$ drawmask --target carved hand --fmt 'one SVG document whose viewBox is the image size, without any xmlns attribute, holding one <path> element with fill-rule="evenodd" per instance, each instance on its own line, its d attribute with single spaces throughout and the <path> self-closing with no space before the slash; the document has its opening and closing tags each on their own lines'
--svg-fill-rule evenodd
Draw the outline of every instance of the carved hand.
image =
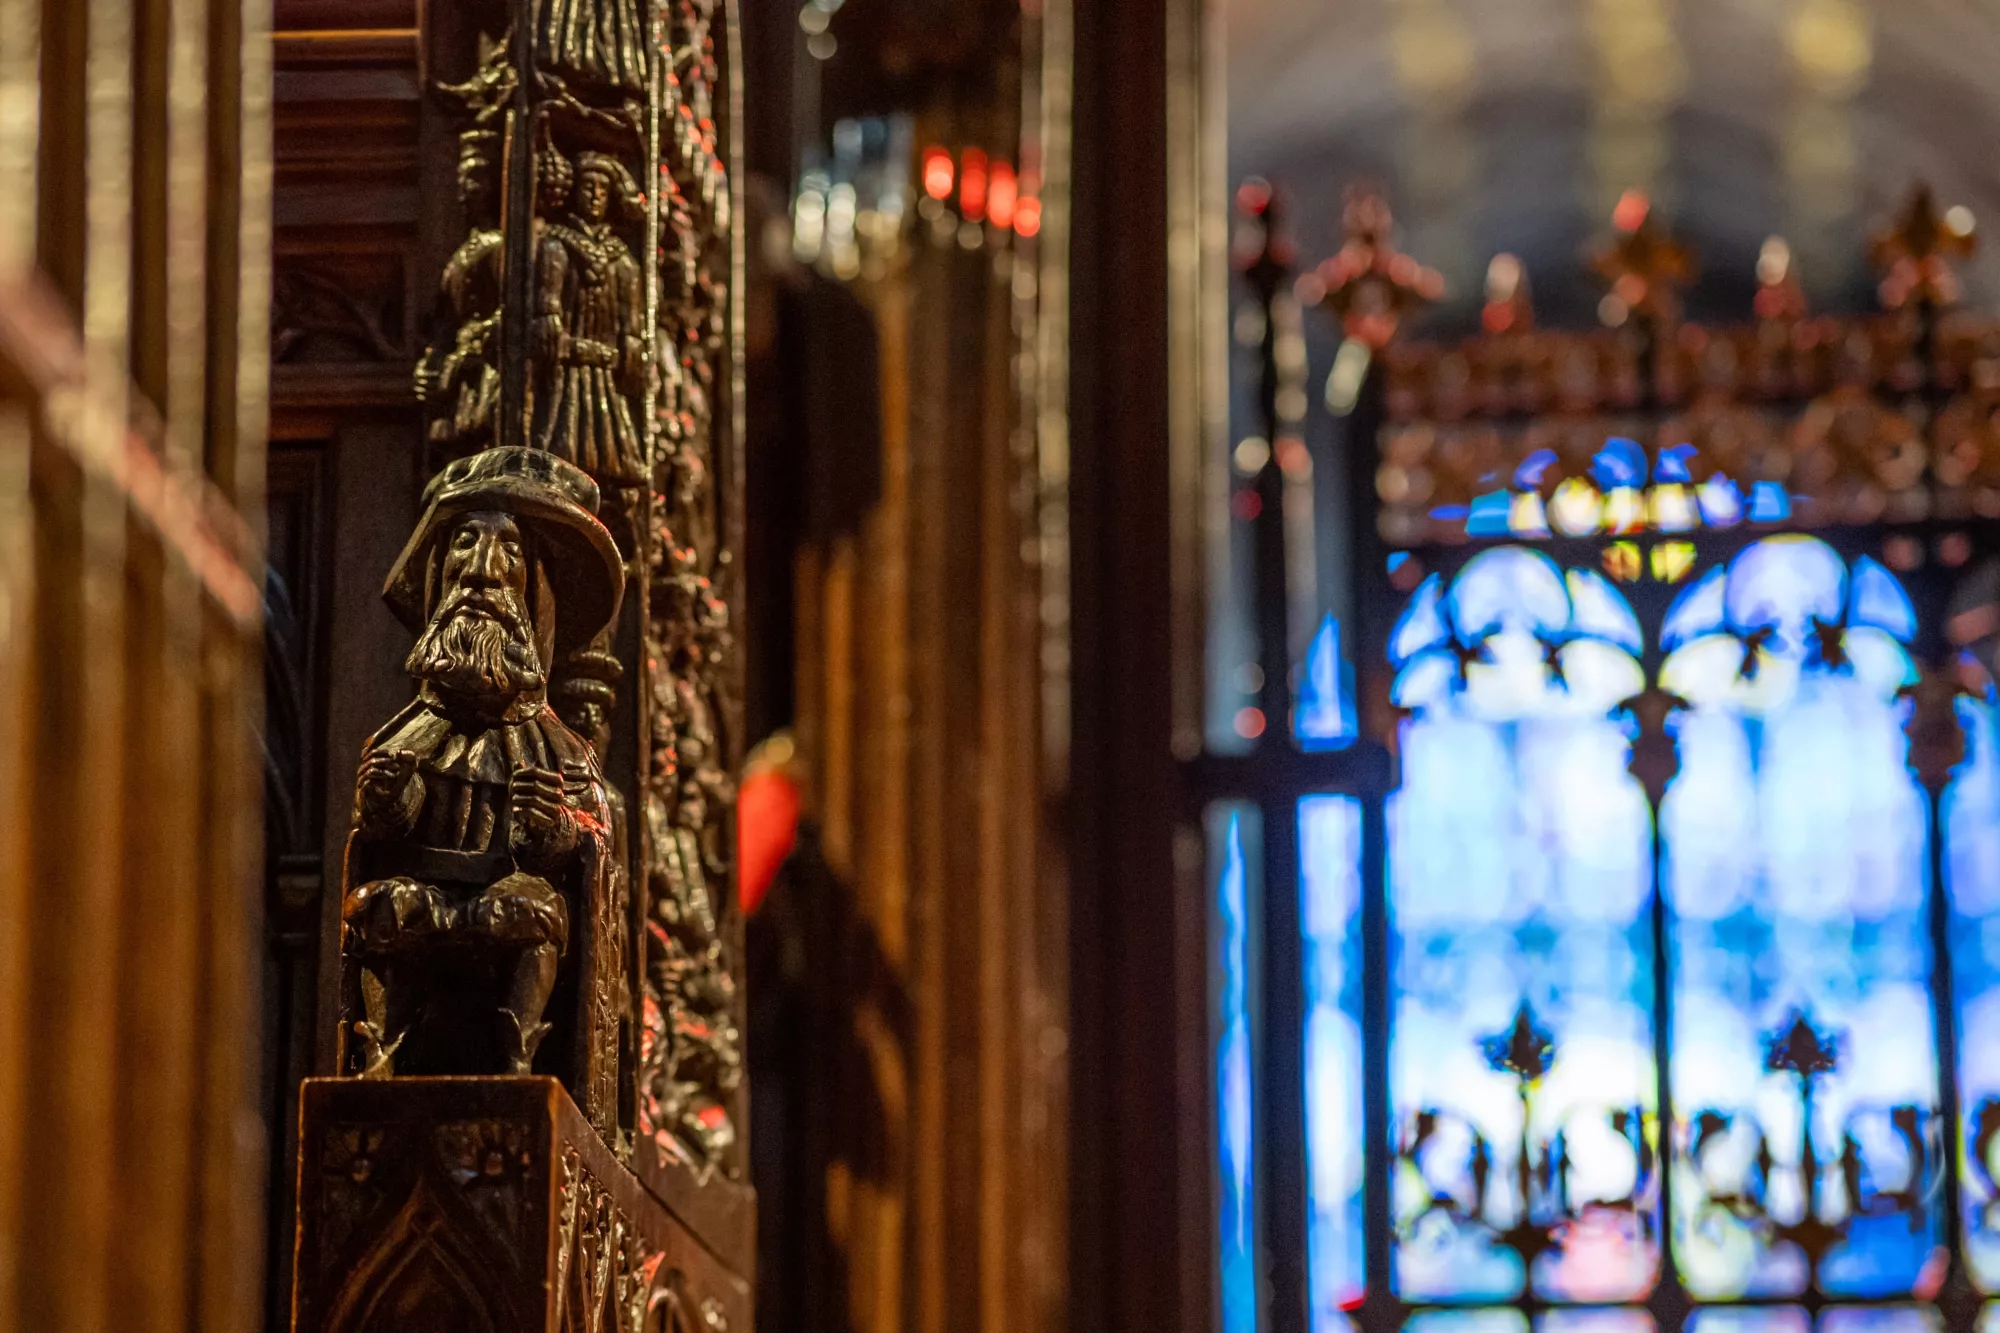
<svg viewBox="0 0 2000 1333">
<path fill-rule="evenodd" d="M 635 337 L 627 337 L 622 340 L 622 351 L 620 372 L 621 386 L 627 393 L 638 394 L 646 387 L 649 349 L 644 341 Z"/>
<path fill-rule="evenodd" d="M 377 836 L 405 832 L 413 823 L 421 804 L 422 784 L 416 776 L 416 755 L 407 748 L 393 751 L 373 750 L 363 760 L 357 776 L 356 820 L 363 832 Z"/>
<path fill-rule="evenodd" d="M 433 360 L 433 350 L 427 349 L 425 355 L 418 361 L 412 377 L 414 395 L 420 403 L 428 402 L 438 386 L 440 378 L 440 372 Z M 449 366 L 449 357 L 445 363 Z"/>
<path fill-rule="evenodd" d="M 559 772 L 533 767 L 525 767 L 515 772 L 510 783 L 510 840 L 514 854 L 532 863 L 546 862 L 565 855 L 575 846 L 578 831 L 575 814 L 566 800 L 564 778 Z"/>
<path fill-rule="evenodd" d="M 534 356 L 551 367 L 565 359 L 568 340 L 564 331 L 562 318 L 558 315 L 542 315 L 535 320 L 533 328 Z"/>
</svg>

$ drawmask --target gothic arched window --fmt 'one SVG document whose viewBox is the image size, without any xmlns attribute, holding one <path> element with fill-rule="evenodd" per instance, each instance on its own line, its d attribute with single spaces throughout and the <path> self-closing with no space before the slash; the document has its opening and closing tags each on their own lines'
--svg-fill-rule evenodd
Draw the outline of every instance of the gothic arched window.
<svg viewBox="0 0 2000 1333">
<path fill-rule="evenodd" d="M 1215 917 L 1219 1282 L 1222 1328 L 1330 1333 L 1972 1333 L 2000 1292 L 2000 688 L 2000 323 L 1951 304 L 1949 252 L 1968 224 L 1919 196 L 1877 247 L 1887 266 L 1881 314 L 1809 318 L 1780 242 L 1767 247 L 1752 321 L 1715 327 L 1682 322 L 1672 296 L 1688 265 L 1636 195 L 1623 202 L 1603 268 L 1621 307 L 1600 331 L 1535 332 L 1518 270 L 1500 263 L 1481 334 L 1450 345 L 1396 339 L 1431 278 L 1393 248 L 1379 197 L 1350 196 L 1345 246 L 1318 268 L 1296 268 L 1276 240 L 1273 191 L 1256 181 L 1239 190 L 1233 434 L 1219 497 L 1204 766 Z"/>
</svg>

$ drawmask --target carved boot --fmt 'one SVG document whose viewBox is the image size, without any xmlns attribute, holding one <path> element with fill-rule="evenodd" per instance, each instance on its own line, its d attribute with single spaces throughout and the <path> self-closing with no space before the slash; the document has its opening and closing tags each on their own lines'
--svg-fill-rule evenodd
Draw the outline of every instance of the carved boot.
<svg viewBox="0 0 2000 1333">
<path fill-rule="evenodd" d="M 394 971 L 385 964 L 361 969 L 360 988 L 365 1016 L 353 1023 L 352 1030 L 358 1040 L 359 1076 L 365 1078 L 393 1077 L 395 1056 L 411 1025 L 413 1006 L 407 985 L 399 983 Z"/>
<path fill-rule="evenodd" d="M 523 1075 L 531 1073 L 536 1051 L 552 1025 L 542 1020 L 542 1015 L 553 988 L 560 953 L 554 944 L 546 943 L 523 950 L 515 966 L 507 1003 L 500 1009 L 503 1020 L 502 1040 L 510 1074 Z"/>
</svg>

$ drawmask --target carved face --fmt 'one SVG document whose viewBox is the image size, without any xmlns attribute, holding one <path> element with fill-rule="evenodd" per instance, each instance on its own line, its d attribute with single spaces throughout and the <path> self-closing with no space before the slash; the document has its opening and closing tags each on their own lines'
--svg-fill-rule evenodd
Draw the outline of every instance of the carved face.
<svg viewBox="0 0 2000 1333">
<path fill-rule="evenodd" d="M 488 589 L 507 588 L 524 603 L 528 584 L 528 558 L 522 533 L 514 517 L 500 512 L 476 512 L 464 517 L 453 533 L 445 555 L 444 576 L 447 588 Z"/>
<path fill-rule="evenodd" d="M 587 167 L 578 176 L 574 203 L 580 217 L 593 224 L 603 221 L 608 211 L 614 185 L 610 174 L 600 169 Z"/>
<path fill-rule="evenodd" d="M 533 555 L 518 523 L 508 514 L 488 511 L 469 514 L 458 521 L 445 543 L 439 593 L 431 619 L 406 663 L 411 674 L 470 698 L 503 701 L 543 685 L 545 679 L 528 602 Z"/>
</svg>

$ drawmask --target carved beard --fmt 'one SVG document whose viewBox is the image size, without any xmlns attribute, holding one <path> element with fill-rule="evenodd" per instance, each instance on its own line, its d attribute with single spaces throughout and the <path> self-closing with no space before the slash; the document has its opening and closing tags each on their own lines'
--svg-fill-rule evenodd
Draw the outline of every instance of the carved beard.
<svg viewBox="0 0 2000 1333">
<path fill-rule="evenodd" d="M 475 698 L 511 698 L 541 687 L 545 682 L 525 607 L 512 589 L 458 589 L 440 607 L 406 659 L 406 670 L 417 679 L 429 681 L 451 692 Z"/>
</svg>

